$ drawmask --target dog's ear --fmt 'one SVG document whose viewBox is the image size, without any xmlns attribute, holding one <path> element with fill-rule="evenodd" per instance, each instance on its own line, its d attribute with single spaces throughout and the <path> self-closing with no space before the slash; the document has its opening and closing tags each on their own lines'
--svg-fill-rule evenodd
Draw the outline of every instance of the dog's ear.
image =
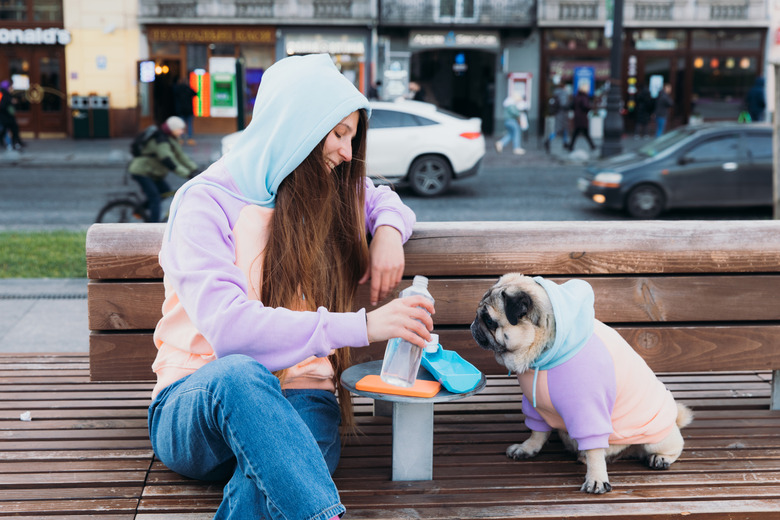
<svg viewBox="0 0 780 520">
<path fill-rule="evenodd" d="M 502 292 L 502 297 L 504 301 L 504 310 L 507 319 L 512 326 L 517 325 L 520 319 L 524 317 L 531 309 L 533 305 L 532 299 L 527 293 L 523 291 L 517 294 L 509 294 L 505 291 Z"/>
</svg>

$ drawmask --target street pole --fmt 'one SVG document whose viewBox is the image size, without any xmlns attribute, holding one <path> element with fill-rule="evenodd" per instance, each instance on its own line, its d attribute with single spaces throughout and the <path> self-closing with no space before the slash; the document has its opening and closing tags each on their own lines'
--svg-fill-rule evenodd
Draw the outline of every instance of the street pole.
<svg viewBox="0 0 780 520">
<path fill-rule="evenodd" d="M 610 85 L 607 95 L 607 112 L 604 124 L 604 136 L 601 153 L 602 158 L 610 157 L 622 153 L 623 118 L 620 113 L 622 104 L 622 83 L 621 79 L 622 73 L 621 66 L 623 24 L 623 8 L 624 0 L 614 0 L 614 8 L 612 35 L 611 39 L 612 43 L 610 55 Z"/>
<path fill-rule="evenodd" d="M 774 106 L 772 127 L 773 133 L 773 219 L 780 219 L 780 123 L 780 117 L 778 117 L 778 111 L 780 108 L 780 62 L 773 63 L 775 84 L 774 87 Z"/>
</svg>

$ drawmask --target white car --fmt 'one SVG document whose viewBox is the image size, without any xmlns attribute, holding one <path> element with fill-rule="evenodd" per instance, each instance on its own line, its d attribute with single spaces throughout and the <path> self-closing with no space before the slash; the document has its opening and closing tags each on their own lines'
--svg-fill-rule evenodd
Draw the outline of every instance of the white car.
<svg viewBox="0 0 780 520">
<path fill-rule="evenodd" d="M 479 172 L 485 152 L 485 140 L 481 130 L 481 119 L 464 117 L 441 109 L 430 103 L 404 100 L 394 102 L 370 101 L 372 110 L 367 139 L 367 174 L 377 183 L 408 184 L 417 195 L 429 197 L 442 194 L 448 189 L 452 180 L 475 175 Z M 222 153 L 226 154 L 241 132 L 237 132 L 222 138 Z"/>
</svg>

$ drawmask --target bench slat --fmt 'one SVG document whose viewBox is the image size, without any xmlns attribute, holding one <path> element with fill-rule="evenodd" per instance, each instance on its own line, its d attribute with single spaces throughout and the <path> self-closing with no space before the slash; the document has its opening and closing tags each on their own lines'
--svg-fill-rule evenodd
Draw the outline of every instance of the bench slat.
<svg viewBox="0 0 780 520">
<path fill-rule="evenodd" d="M 768 370 L 780 365 L 780 349 L 765 349 L 765 345 L 773 343 L 780 333 L 780 325 L 718 325 L 664 326 L 619 326 L 615 327 L 650 365 L 655 371 L 713 371 L 728 370 L 738 367 L 748 370 Z M 108 381 L 151 380 L 155 377 L 150 368 L 157 351 L 153 344 L 151 332 L 102 334 L 93 332 L 90 337 L 91 377 L 95 380 Z M 505 374 L 506 370 L 497 363 L 491 353 L 475 346 L 469 329 L 438 329 L 441 344 L 447 349 L 455 350 L 482 371 L 489 374 Z M 362 362 L 383 359 L 385 344 L 374 344 L 368 347 L 353 350 L 354 361 Z M 143 344 L 149 345 L 144 350 L 139 346 Z M 123 353 L 117 357 L 116 351 Z"/>
<path fill-rule="evenodd" d="M 605 323 L 719 321 L 747 321 L 780 320 L 780 275 L 750 276 L 716 276 L 703 277 L 681 276 L 638 277 L 596 277 L 584 278 L 593 286 L 596 305 L 596 317 Z M 91 330 L 153 330 L 161 317 L 164 289 L 161 282 L 121 282 L 117 283 L 88 283 L 89 326 Z M 495 282 L 495 278 L 474 279 L 436 279 L 429 282 L 429 291 L 437 299 L 434 326 L 468 324 L 473 320 L 477 305 L 485 291 Z M 359 292 L 358 308 L 371 309 L 368 302 L 368 287 L 363 286 Z M 564 283 L 568 278 L 551 277 L 558 283 Z"/>
</svg>

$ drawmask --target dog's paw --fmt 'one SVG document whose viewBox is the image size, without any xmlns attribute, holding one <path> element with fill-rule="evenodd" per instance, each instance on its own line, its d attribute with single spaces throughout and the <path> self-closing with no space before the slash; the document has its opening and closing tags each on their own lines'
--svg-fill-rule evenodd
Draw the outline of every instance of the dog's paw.
<svg viewBox="0 0 780 520">
<path fill-rule="evenodd" d="M 528 448 L 526 442 L 521 444 L 514 444 L 508 447 L 506 451 L 506 456 L 513 459 L 518 460 L 526 459 L 534 457 L 538 454 L 539 450 L 533 450 Z"/>
<path fill-rule="evenodd" d="M 583 485 L 581 486 L 580 490 L 592 494 L 603 494 L 608 492 L 612 490 L 611 484 L 607 481 L 603 481 L 587 479 Z"/>
<path fill-rule="evenodd" d="M 669 469 L 672 463 L 670 459 L 662 455 L 658 454 L 650 454 L 647 459 L 647 463 L 650 468 L 660 470 L 664 470 Z"/>
</svg>

